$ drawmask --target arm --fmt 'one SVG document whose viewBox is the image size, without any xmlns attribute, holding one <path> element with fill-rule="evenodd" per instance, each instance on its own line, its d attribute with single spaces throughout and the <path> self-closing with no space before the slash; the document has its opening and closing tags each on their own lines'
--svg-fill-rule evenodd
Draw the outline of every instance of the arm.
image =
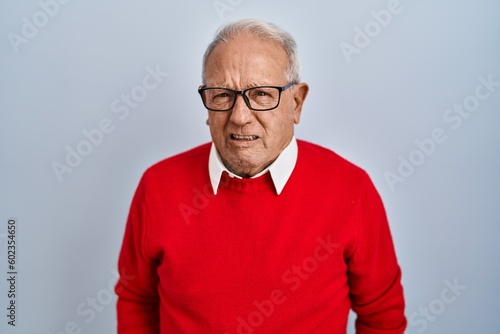
<svg viewBox="0 0 500 334">
<path fill-rule="evenodd" d="M 357 213 L 356 222 L 358 231 L 356 247 L 348 260 L 348 275 L 352 307 L 357 314 L 356 325 L 356 333 L 361 334 L 403 334 L 407 323 L 404 314 L 405 303 L 401 283 L 401 271 L 398 265 L 385 211 L 379 195 L 368 176 L 366 175 L 356 199 Z"/>
<path fill-rule="evenodd" d="M 122 246 L 119 258 L 119 268 L 120 278 L 116 284 L 115 291 L 118 296 L 117 306 L 118 334 L 159 334 L 159 299 L 157 289 L 158 280 L 156 272 L 156 262 L 148 257 L 145 252 L 146 231 L 148 216 L 146 198 L 143 179 L 138 186 L 132 202 L 127 222 Z"/>
</svg>

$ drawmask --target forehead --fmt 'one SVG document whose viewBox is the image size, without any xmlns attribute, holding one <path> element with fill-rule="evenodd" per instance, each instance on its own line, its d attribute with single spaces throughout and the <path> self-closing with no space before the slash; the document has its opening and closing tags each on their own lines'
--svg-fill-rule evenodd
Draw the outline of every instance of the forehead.
<svg viewBox="0 0 500 334">
<path fill-rule="evenodd" d="M 251 82 L 255 82 L 259 84 L 276 84 L 277 79 L 281 81 L 285 79 L 285 75 L 288 64 L 288 58 L 285 51 L 279 43 L 275 41 L 263 39 L 249 34 L 240 34 L 216 46 L 208 58 L 206 63 L 205 70 L 207 82 L 216 82 L 221 83 L 236 82 L 240 83 Z"/>
</svg>

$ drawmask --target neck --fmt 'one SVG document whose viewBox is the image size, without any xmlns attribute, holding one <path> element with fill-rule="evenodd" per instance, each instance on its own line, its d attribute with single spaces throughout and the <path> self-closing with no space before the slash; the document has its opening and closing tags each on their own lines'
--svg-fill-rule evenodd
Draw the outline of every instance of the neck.
<svg viewBox="0 0 500 334">
<path fill-rule="evenodd" d="M 274 159 L 268 163 L 257 167 L 249 166 L 233 166 L 230 164 L 224 159 L 221 159 L 223 163 L 230 172 L 242 178 L 251 178 L 260 173 L 270 166 L 276 159 L 276 158 Z"/>
</svg>

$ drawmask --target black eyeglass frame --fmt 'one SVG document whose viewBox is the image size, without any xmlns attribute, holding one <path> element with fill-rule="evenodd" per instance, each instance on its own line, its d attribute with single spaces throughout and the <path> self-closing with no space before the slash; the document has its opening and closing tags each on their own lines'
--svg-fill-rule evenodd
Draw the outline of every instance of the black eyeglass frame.
<svg viewBox="0 0 500 334">
<path fill-rule="evenodd" d="M 297 83 L 293 81 L 282 87 L 280 86 L 260 86 L 252 87 L 242 90 L 235 90 L 223 87 L 207 87 L 204 85 L 199 88 L 197 92 L 201 95 L 202 102 L 206 109 L 216 112 L 225 112 L 231 110 L 234 106 L 236 102 L 238 95 L 242 95 L 243 99 L 244 99 L 245 103 L 250 110 L 259 111 L 267 111 L 275 109 L 279 106 L 281 98 L 281 93 Z M 248 98 L 246 95 L 246 92 L 253 89 L 257 89 L 259 88 L 274 88 L 278 90 L 279 94 L 277 103 L 275 107 L 264 109 L 257 109 L 252 107 Z M 207 106 L 203 97 L 203 92 L 207 90 L 211 90 L 212 89 L 224 89 L 230 91 L 234 93 L 234 97 L 232 105 L 226 109 L 212 109 Z"/>
</svg>

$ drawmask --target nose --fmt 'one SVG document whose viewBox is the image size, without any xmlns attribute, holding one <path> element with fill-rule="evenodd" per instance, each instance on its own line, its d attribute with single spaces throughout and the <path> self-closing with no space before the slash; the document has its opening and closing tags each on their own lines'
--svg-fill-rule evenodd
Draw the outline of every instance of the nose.
<svg viewBox="0 0 500 334">
<path fill-rule="evenodd" d="M 242 126 L 252 121 L 254 116 L 252 110 L 246 105 L 244 97 L 242 94 L 238 94 L 234 105 L 231 111 L 230 119 L 235 125 Z"/>
</svg>

